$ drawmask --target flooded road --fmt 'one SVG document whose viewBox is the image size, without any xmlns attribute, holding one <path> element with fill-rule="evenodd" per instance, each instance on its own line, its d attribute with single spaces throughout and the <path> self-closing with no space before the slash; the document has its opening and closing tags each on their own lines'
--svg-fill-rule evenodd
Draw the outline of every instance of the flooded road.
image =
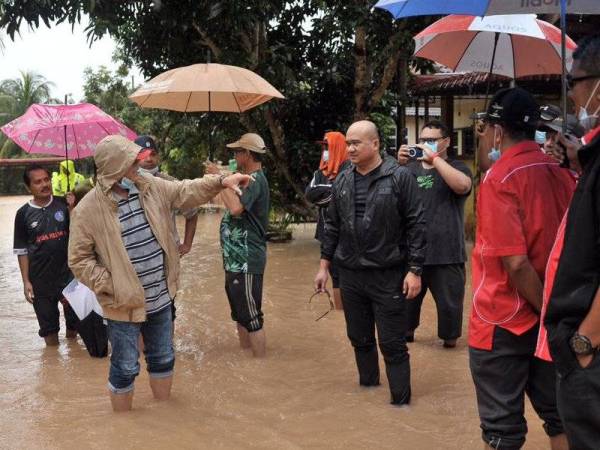
<svg viewBox="0 0 600 450">
<path fill-rule="evenodd" d="M 413 402 L 408 408 L 391 407 L 384 369 L 381 387 L 365 390 L 358 387 L 353 352 L 345 334 L 343 313 L 334 311 L 318 322 L 313 319 L 328 308 L 324 303 L 312 310 L 307 306 L 318 261 L 318 246 L 311 226 L 296 227 L 293 242 L 286 244 L 270 244 L 264 291 L 264 306 L 268 356 L 265 360 L 253 360 L 248 352 L 239 349 L 225 294 L 218 238 L 219 214 L 200 214 L 194 248 L 183 260 L 175 333 L 176 363 L 172 400 L 161 404 L 153 401 L 144 364 L 137 380 L 133 412 L 118 415 L 112 414 L 106 388 L 109 359 L 91 359 L 80 341 L 68 342 L 64 339 L 64 323 L 61 318 L 61 345 L 47 350 L 42 339 L 37 336 L 38 325 L 32 307 L 24 300 L 16 256 L 12 255 L 13 215 L 28 197 L 0 197 L 0 223 L 4 231 L 0 237 L 0 449 L 231 449 L 235 448 L 278 449 L 482 449 L 474 391 L 468 368 L 468 358 L 464 338 L 454 350 L 443 349 L 435 334 L 435 314 L 431 298 L 425 301 L 421 326 L 411 347 Z M 549 448 L 540 423 L 528 404 L 529 432 L 526 449 Z M 470 310 L 466 301 L 465 319 Z"/>
</svg>

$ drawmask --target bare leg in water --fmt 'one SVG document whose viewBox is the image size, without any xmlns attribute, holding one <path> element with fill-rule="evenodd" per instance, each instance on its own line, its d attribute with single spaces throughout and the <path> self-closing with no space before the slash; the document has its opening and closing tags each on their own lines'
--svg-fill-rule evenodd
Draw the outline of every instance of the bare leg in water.
<svg viewBox="0 0 600 450">
<path fill-rule="evenodd" d="M 58 333 L 53 333 L 44 337 L 44 339 L 47 347 L 48 346 L 58 346 L 59 344 Z"/>
<path fill-rule="evenodd" d="M 248 333 L 251 346 L 254 357 L 261 358 L 266 356 L 266 338 L 265 334 L 264 329 L 261 328 L 260 330 Z"/>
<path fill-rule="evenodd" d="M 170 398 L 170 394 L 171 390 L 173 377 L 169 376 L 170 377 L 158 378 L 150 377 L 150 385 L 155 399 L 161 401 L 167 400 Z"/>
<path fill-rule="evenodd" d="M 244 349 L 251 348 L 250 336 L 246 328 L 239 324 L 237 324 L 237 329 L 240 346 L 240 347 Z"/>
<path fill-rule="evenodd" d="M 124 412 L 132 410 L 133 391 L 127 393 L 123 394 L 116 394 L 111 392 L 110 394 L 111 404 L 114 412 Z"/>
</svg>

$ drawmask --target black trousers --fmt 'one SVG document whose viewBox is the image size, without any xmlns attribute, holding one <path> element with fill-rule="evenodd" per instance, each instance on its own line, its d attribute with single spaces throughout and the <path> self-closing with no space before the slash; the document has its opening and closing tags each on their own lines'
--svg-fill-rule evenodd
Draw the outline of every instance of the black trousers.
<svg viewBox="0 0 600 450">
<path fill-rule="evenodd" d="M 528 428 L 524 413 L 524 397 L 526 393 L 536 413 L 543 420 L 545 433 L 551 437 L 564 433 L 557 407 L 556 394 L 556 374 L 554 364 L 539 359 L 534 356 L 537 340 L 538 330 L 537 326 L 519 336 L 497 326 L 494 331 L 493 348 L 489 351 L 469 347 L 469 360 L 471 372 L 475 387 L 483 439 L 491 448 L 506 450 L 518 450 L 524 445 Z"/>
<path fill-rule="evenodd" d="M 384 358 L 392 403 L 397 404 L 409 404 L 411 395 L 409 355 L 406 344 L 406 300 L 402 292 L 403 281 L 405 272 L 401 269 L 384 269 L 350 270 L 340 267 L 340 285 L 348 336 L 354 349 L 359 375 L 359 383 L 364 386 L 374 386 L 379 384 L 380 377 L 375 332 L 376 328 L 380 349 Z"/>
<path fill-rule="evenodd" d="M 423 301 L 428 289 L 431 293 L 436 304 L 438 321 L 438 338 L 445 340 L 458 339 L 462 333 L 463 304 L 465 291 L 465 269 L 464 264 L 448 264 L 446 265 L 432 265 L 424 267 L 421 279 L 422 289 L 418 296 L 411 300 L 407 300 L 408 322 L 408 328 L 409 332 L 417 329 L 420 323 L 420 315 Z"/>
<path fill-rule="evenodd" d="M 67 330 L 76 330 L 79 319 L 68 303 L 64 299 L 62 293 L 49 296 L 35 295 L 33 303 L 34 310 L 40 327 L 38 333 L 40 337 L 46 337 L 52 334 L 59 332 L 60 328 L 59 319 L 60 315 L 59 308 L 59 304 L 62 303 Z"/>
<path fill-rule="evenodd" d="M 557 377 L 557 398 L 558 408 L 571 450 L 596 450 L 600 448 L 600 356 L 598 352 L 592 361 L 587 367 L 583 369 L 577 362 L 574 369 L 564 376 L 559 373 Z"/>
</svg>

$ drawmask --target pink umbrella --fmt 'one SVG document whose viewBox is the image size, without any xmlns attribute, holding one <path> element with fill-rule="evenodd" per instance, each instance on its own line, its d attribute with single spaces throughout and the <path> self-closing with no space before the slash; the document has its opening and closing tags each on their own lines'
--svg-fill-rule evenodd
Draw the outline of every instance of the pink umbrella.
<svg viewBox="0 0 600 450">
<path fill-rule="evenodd" d="M 452 69 L 456 72 L 487 72 L 514 78 L 543 74 L 560 74 L 562 70 L 561 53 L 561 31 L 553 25 L 538 19 L 532 14 L 504 15 L 482 17 L 453 15 L 440 19 L 415 36 L 416 47 L 414 55 L 432 60 Z M 577 45 L 567 36 L 566 45 L 567 64 L 572 63 L 572 53 Z"/>
<path fill-rule="evenodd" d="M 27 152 L 63 156 L 67 159 L 77 159 L 92 156 L 98 142 L 107 135 L 120 134 L 133 141 L 138 135 L 124 125 L 94 105 L 87 103 L 70 105 L 56 105 L 34 104 L 21 116 L 0 128 L 8 137 Z"/>
</svg>

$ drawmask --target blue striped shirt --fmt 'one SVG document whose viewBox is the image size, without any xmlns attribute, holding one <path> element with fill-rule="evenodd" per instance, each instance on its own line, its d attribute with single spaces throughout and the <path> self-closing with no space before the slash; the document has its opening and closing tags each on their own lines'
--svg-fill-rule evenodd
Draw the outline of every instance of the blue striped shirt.
<svg viewBox="0 0 600 450">
<path fill-rule="evenodd" d="M 159 312 L 171 304 L 171 299 L 169 295 L 164 264 L 164 253 L 150 227 L 139 199 L 139 191 L 134 187 L 129 192 L 128 199 L 118 198 L 118 215 L 121 226 L 121 232 L 122 240 L 130 260 L 144 289 L 145 295 L 145 307 L 148 314 Z"/>
</svg>

